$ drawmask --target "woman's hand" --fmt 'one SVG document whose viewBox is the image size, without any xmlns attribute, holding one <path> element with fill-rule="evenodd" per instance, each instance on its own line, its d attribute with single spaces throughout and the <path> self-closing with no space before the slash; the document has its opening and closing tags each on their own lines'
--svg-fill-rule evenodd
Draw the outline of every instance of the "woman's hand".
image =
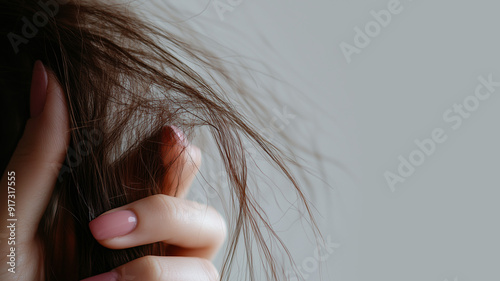
<svg viewBox="0 0 500 281">
<path fill-rule="evenodd" d="M 41 62 L 37 62 L 34 67 L 30 97 L 30 106 L 31 118 L 27 121 L 24 132 L 8 165 L 1 178 L 0 214 L 1 228 L 0 233 L 5 235 L 0 236 L 0 280 L 43 280 L 43 253 L 37 235 L 38 225 L 51 197 L 52 192 L 58 176 L 58 172 L 64 160 L 66 151 L 69 141 L 69 124 L 67 108 L 62 90 L 54 77 L 47 74 Z"/>
<path fill-rule="evenodd" d="M 67 107 L 62 89 L 53 75 L 47 73 L 41 63 L 36 62 L 33 74 L 30 103 L 31 117 L 26 125 L 24 133 L 1 179 L 0 219 L 3 224 L 0 229 L 0 280 L 14 280 L 21 281 L 43 280 L 44 256 L 37 231 L 40 220 L 47 206 L 57 179 L 59 170 L 63 163 L 69 141 L 69 123 Z M 209 260 L 213 257 L 224 241 L 226 233 L 226 226 L 221 216 L 212 208 L 161 193 L 104 213 L 89 224 L 94 237 L 104 246 L 113 249 L 120 249 L 162 241 L 172 246 L 173 254 L 178 256 L 161 257 L 147 256 L 132 261 L 109 272 L 85 280 L 217 280 L 217 272 Z M 180 159 L 165 182 L 179 182 L 179 195 L 185 195 L 197 171 L 201 161 L 200 150 L 193 146 L 188 146 L 183 151 Z M 179 145 L 186 145 L 180 133 Z M 168 157 L 168 152 L 163 152 L 164 157 Z M 175 173 L 182 167 L 182 173 Z"/>
<path fill-rule="evenodd" d="M 210 261 L 217 252 L 224 241 L 226 234 L 226 226 L 224 220 L 216 210 L 211 207 L 183 199 L 187 192 L 195 176 L 201 161 L 201 153 L 197 147 L 187 144 L 182 133 L 175 128 L 163 132 L 176 132 L 176 146 L 168 146 L 171 151 L 161 151 L 164 158 L 180 156 L 169 170 L 164 183 L 177 185 L 177 197 L 161 194 L 148 197 L 109 211 L 90 222 L 91 232 L 101 245 L 111 249 L 123 249 L 158 242 L 163 242 L 169 245 L 169 257 L 146 256 L 132 261 L 106 273 L 86 279 L 84 281 L 102 281 L 129 280 L 154 281 L 158 280 L 193 281 L 207 281 L 218 280 L 218 272 Z M 164 190 L 171 190 L 166 186 Z"/>
</svg>

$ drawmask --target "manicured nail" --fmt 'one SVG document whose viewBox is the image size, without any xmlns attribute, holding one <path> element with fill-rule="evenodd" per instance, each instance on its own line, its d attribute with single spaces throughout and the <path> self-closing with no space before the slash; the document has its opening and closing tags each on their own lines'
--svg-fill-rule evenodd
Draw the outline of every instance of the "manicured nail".
<svg viewBox="0 0 500 281">
<path fill-rule="evenodd" d="M 182 130 L 181 130 L 177 127 L 172 125 L 171 127 L 170 125 L 170 129 L 175 133 L 175 137 L 177 142 L 178 143 L 185 147 L 189 146 L 189 142 L 186 137 Z"/>
<path fill-rule="evenodd" d="M 135 214 L 131 211 L 127 210 L 121 210 L 102 215 L 95 219 L 89 223 L 89 227 L 95 239 L 100 240 L 110 239 L 116 237 L 122 236 L 127 234 L 134 230 L 137 224 L 137 218 Z"/>
<path fill-rule="evenodd" d="M 30 95 L 30 113 L 31 117 L 35 117 L 39 116 L 42 112 L 45 105 L 46 100 L 46 96 L 48 81 L 47 73 L 43 64 L 41 61 L 37 60 L 35 63 L 33 70 L 31 86 Z"/>
<path fill-rule="evenodd" d="M 115 272 L 108 272 L 95 276 L 91 277 L 81 280 L 82 281 L 118 281 L 118 274 Z"/>
</svg>

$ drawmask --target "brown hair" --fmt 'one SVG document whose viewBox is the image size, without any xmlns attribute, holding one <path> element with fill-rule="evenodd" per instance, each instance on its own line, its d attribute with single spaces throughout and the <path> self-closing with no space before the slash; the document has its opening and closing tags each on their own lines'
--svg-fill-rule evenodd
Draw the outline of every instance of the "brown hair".
<svg viewBox="0 0 500 281">
<path fill-rule="evenodd" d="M 39 226 L 39 233 L 45 252 L 45 268 L 43 272 L 45 280 L 68 280 L 83 278 L 105 272 L 129 261 L 145 255 L 169 255 L 169 247 L 159 243 L 123 250 L 110 250 L 97 243 L 89 231 L 88 222 L 104 212 L 144 197 L 162 192 L 164 175 L 174 164 L 163 162 L 158 153 L 161 146 L 168 145 L 162 138 L 166 125 L 176 125 L 189 135 L 198 128 L 207 127 L 217 145 L 220 158 L 224 165 L 232 194 L 231 203 L 236 214 L 230 242 L 221 276 L 228 278 L 236 247 L 242 232 L 248 244 L 251 237 L 258 241 L 259 249 L 267 262 L 267 278 L 273 280 L 284 279 L 284 268 L 275 260 L 258 227 L 263 222 L 275 239 L 281 242 L 270 226 L 247 184 L 247 157 L 242 140 L 250 140 L 291 181 L 313 224 L 314 222 L 304 196 L 286 165 L 286 160 L 275 146 L 258 133 L 241 113 L 235 109 L 227 93 L 238 93 L 247 106 L 262 111 L 264 107 L 254 98 L 252 88 L 213 52 L 180 36 L 158 28 L 133 13 L 123 5 L 109 4 L 104 1 L 87 2 L 81 1 L 31 0 L 0 0 L 2 49 L 1 82 L 2 95 L 1 112 L 12 120 L 2 130 L 8 137 L 9 143 L 2 146 L 2 166 L 4 170 L 29 116 L 29 87 L 31 71 L 35 60 L 40 59 L 58 78 L 66 94 L 71 121 L 71 141 L 67 159 L 61 170 L 52 198 Z M 247 254 L 248 262 L 252 268 L 252 256 Z M 175 195 L 177 187 L 173 186 L 169 193 Z M 196 72 L 189 64 L 197 66 Z"/>
</svg>

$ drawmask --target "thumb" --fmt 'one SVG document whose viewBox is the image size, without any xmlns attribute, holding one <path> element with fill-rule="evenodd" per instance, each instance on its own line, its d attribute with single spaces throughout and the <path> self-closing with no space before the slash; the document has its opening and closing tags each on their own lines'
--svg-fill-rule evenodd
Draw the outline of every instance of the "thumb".
<svg viewBox="0 0 500 281">
<path fill-rule="evenodd" d="M 7 218 L 18 218 L 19 235 L 28 235 L 34 237 L 40 220 L 48 204 L 61 166 L 64 160 L 69 140 L 69 120 L 66 102 L 62 89 L 54 75 L 46 70 L 41 62 L 37 61 L 34 66 L 30 97 L 30 106 L 31 118 L 27 121 L 23 135 L 19 142 L 2 178 L 1 188 L 6 190 L 9 185 L 8 195 L 15 194 L 15 201 L 8 204 L 14 203 L 14 212 L 8 212 Z M 11 180 L 15 180 L 15 189 L 12 188 Z M 12 178 L 13 172 L 15 179 Z M 7 185 L 7 177 L 9 181 Z M 3 212 L 8 208 L 4 208 Z"/>
</svg>

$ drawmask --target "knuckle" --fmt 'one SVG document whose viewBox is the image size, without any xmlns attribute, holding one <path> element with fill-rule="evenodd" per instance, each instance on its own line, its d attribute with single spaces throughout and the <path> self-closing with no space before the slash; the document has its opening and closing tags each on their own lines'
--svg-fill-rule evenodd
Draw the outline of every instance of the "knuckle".
<svg viewBox="0 0 500 281">
<path fill-rule="evenodd" d="M 158 257 L 152 256 L 145 256 L 136 260 L 139 264 L 139 265 L 142 269 L 141 271 L 145 273 L 148 276 L 144 276 L 146 280 L 163 280 L 161 279 L 164 273 L 163 267 L 159 261 Z"/>
<path fill-rule="evenodd" d="M 172 201 L 170 197 L 164 194 L 157 194 L 152 196 L 152 200 L 153 200 L 152 204 L 157 208 L 158 208 L 160 212 L 168 214 L 171 213 L 175 212 L 176 207 L 175 206 Z"/>
<path fill-rule="evenodd" d="M 213 213 L 216 220 L 217 226 L 217 231 L 220 242 L 220 243 L 224 242 L 224 241 L 227 236 L 228 231 L 227 228 L 227 224 L 224 218 L 223 217 L 214 207 L 210 206 L 209 205 L 209 210 Z"/>
<path fill-rule="evenodd" d="M 150 202 L 153 206 L 159 216 L 159 219 L 164 222 L 181 221 L 185 220 L 192 216 L 196 216 L 198 212 L 194 212 L 188 205 L 185 200 L 180 200 L 177 198 L 173 197 L 163 194 L 152 195 L 152 201 Z"/>
<path fill-rule="evenodd" d="M 228 235 L 228 229 L 226 221 L 221 217 L 221 239 L 223 243 Z"/>
<path fill-rule="evenodd" d="M 210 233 L 210 237 L 212 237 L 212 241 L 218 244 L 223 243 L 227 237 L 228 229 L 225 219 L 217 210 L 217 209 L 209 205 L 201 204 L 194 201 L 190 201 L 173 197 L 163 194 L 152 195 L 151 201 L 148 203 L 153 205 L 157 215 L 161 221 L 166 223 L 177 222 L 198 222 L 202 225 L 204 225 L 204 220 L 210 218 L 209 220 L 212 226 L 207 229 Z"/>
<path fill-rule="evenodd" d="M 219 280 L 219 273 L 218 271 L 212 262 L 206 259 L 201 258 L 197 258 L 197 262 L 204 274 L 207 278 L 206 280 L 209 281 L 214 281 Z"/>
<path fill-rule="evenodd" d="M 207 209 L 207 213 L 212 213 L 212 215 L 214 219 L 214 223 L 218 224 L 217 225 L 216 231 L 220 240 L 223 242 L 227 236 L 227 232 L 228 232 L 227 228 L 227 224 L 224 218 L 213 206 L 207 205 L 204 207 Z"/>
<path fill-rule="evenodd" d="M 191 221 L 198 220 L 206 220 L 208 217 L 211 223 L 211 227 L 208 228 L 210 235 L 212 243 L 221 244 L 224 242 L 228 231 L 226 222 L 222 215 L 212 206 L 203 204 L 193 201 L 188 201 L 185 208 L 180 208 L 183 216 L 189 217 Z"/>
</svg>

